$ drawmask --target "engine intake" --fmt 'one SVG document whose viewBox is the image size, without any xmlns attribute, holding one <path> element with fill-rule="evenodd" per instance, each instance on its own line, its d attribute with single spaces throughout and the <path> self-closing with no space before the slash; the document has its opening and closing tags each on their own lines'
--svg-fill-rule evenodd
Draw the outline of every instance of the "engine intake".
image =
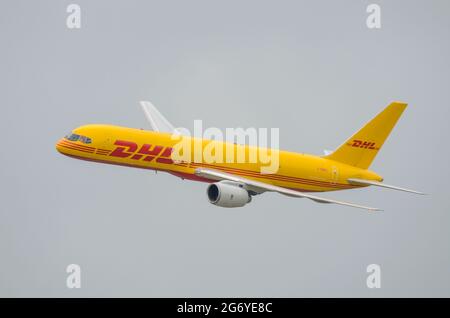
<svg viewBox="0 0 450 318">
<path fill-rule="evenodd" d="M 243 188 L 240 184 L 232 182 L 226 181 L 222 181 L 210 184 L 207 189 L 207 193 L 209 201 L 213 204 L 222 207 L 241 207 L 245 205 L 251 201 L 251 196 L 247 190 Z"/>
</svg>

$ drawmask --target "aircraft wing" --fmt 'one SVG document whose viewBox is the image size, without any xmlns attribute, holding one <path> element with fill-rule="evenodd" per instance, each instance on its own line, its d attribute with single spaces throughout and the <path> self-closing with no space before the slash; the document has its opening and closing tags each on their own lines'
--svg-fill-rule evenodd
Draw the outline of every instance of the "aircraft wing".
<svg viewBox="0 0 450 318">
<path fill-rule="evenodd" d="M 347 202 L 330 199 L 308 194 L 302 192 L 289 189 L 285 188 L 262 182 L 252 180 L 231 174 L 215 170 L 199 168 L 195 170 L 195 175 L 212 180 L 220 181 L 225 180 L 231 181 L 245 185 L 248 190 L 252 190 L 258 193 L 267 192 L 265 191 L 273 192 L 277 192 L 287 196 L 303 198 L 307 198 L 320 203 L 332 203 L 342 205 L 374 211 L 378 211 L 381 209 L 370 207 L 364 206 Z"/>
<path fill-rule="evenodd" d="M 177 131 L 176 130 L 172 124 L 165 118 L 151 102 L 147 101 L 141 101 L 140 103 L 143 110 L 154 131 L 161 132 L 173 133 Z"/>
<path fill-rule="evenodd" d="M 384 184 L 384 183 L 371 180 L 355 179 L 347 179 L 347 180 L 350 184 L 361 185 L 369 185 L 382 187 L 401 191 L 407 192 L 424 195 L 426 193 L 424 193 L 414 190 L 403 188 L 391 185 Z"/>
</svg>

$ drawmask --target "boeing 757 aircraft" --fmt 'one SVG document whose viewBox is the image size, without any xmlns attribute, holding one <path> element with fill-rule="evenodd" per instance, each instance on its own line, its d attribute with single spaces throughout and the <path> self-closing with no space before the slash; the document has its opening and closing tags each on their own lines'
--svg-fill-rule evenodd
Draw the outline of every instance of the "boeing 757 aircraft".
<svg viewBox="0 0 450 318">
<path fill-rule="evenodd" d="M 206 148 L 212 140 L 187 137 L 188 144 L 197 145 L 187 160 L 174 159 L 173 150 L 180 141 L 172 137 L 176 131 L 163 115 L 150 102 L 140 102 L 152 127 L 153 131 L 109 125 L 87 125 L 76 128 L 68 135 L 57 142 L 56 148 L 60 153 L 73 158 L 103 163 L 167 172 L 184 179 L 208 182 L 207 195 L 210 203 L 222 207 L 241 207 L 250 202 L 253 196 L 266 192 L 276 192 L 292 197 L 307 198 L 320 203 L 332 203 L 375 211 L 380 209 L 317 196 L 310 193 L 351 189 L 373 186 L 421 194 L 421 192 L 385 184 L 381 176 L 368 169 L 388 136 L 407 105 L 402 102 L 393 102 L 334 151 L 323 156 L 318 156 L 271 149 L 266 150 L 278 152 L 278 167 L 275 173 L 262 173 L 262 162 L 251 163 L 247 162 L 212 162 L 201 160 L 195 160 L 196 156 Z M 241 151 L 248 155 L 256 147 L 216 141 L 216 145 L 236 152 Z"/>
</svg>

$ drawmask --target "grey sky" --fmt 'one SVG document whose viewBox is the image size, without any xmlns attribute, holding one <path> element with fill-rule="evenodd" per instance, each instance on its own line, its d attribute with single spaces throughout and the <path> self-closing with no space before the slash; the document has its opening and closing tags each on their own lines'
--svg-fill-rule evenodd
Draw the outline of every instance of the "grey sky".
<svg viewBox="0 0 450 318">
<path fill-rule="evenodd" d="M 0 92 L 2 149 L 0 159 L 0 190 L 2 201 L 0 212 L 0 296 L 252 296 L 256 297 L 345 296 L 375 297 L 388 296 L 450 296 L 450 212 L 448 151 L 450 83 L 450 3 L 446 1 L 372 1 L 382 8 L 382 29 L 370 31 L 365 25 L 367 1 L 3 1 L 0 17 Z M 360 210 L 267 194 L 254 198 L 252 203 L 241 209 L 222 209 L 207 203 L 205 184 L 183 181 L 167 174 L 76 161 L 62 156 L 54 150 L 55 141 L 77 126 L 90 123 L 104 123 L 149 128 L 137 102 L 150 99 L 175 126 L 192 127 L 194 119 L 202 119 L 208 127 L 279 127 L 281 149 L 319 154 L 325 149 L 333 149 L 393 100 L 404 100 L 410 104 L 371 168 L 384 177 L 387 183 L 425 191 L 432 195 L 420 196 L 375 188 L 325 194 L 325 196 L 384 208 L 383 212 L 371 214 Z M 366 288 L 366 266 L 372 263 L 381 264 L 383 288 L 375 290 Z M 70 31 L 66 26 L 66 6 L 77 2 L 81 7 L 82 29 Z M 82 268 L 82 289 L 67 289 L 65 267 L 74 262 Z"/>
</svg>

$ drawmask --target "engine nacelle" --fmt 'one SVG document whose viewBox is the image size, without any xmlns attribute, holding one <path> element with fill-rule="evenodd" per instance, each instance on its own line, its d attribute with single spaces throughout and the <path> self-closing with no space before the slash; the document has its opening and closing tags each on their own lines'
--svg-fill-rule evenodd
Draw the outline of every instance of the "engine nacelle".
<svg viewBox="0 0 450 318">
<path fill-rule="evenodd" d="M 213 204 L 222 207 L 241 207 L 250 202 L 251 200 L 251 196 L 247 190 L 243 188 L 240 184 L 228 181 L 221 181 L 219 182 L 210 184 L 207 189 L 207 193 L 209 201 Z"/>
</svg>

